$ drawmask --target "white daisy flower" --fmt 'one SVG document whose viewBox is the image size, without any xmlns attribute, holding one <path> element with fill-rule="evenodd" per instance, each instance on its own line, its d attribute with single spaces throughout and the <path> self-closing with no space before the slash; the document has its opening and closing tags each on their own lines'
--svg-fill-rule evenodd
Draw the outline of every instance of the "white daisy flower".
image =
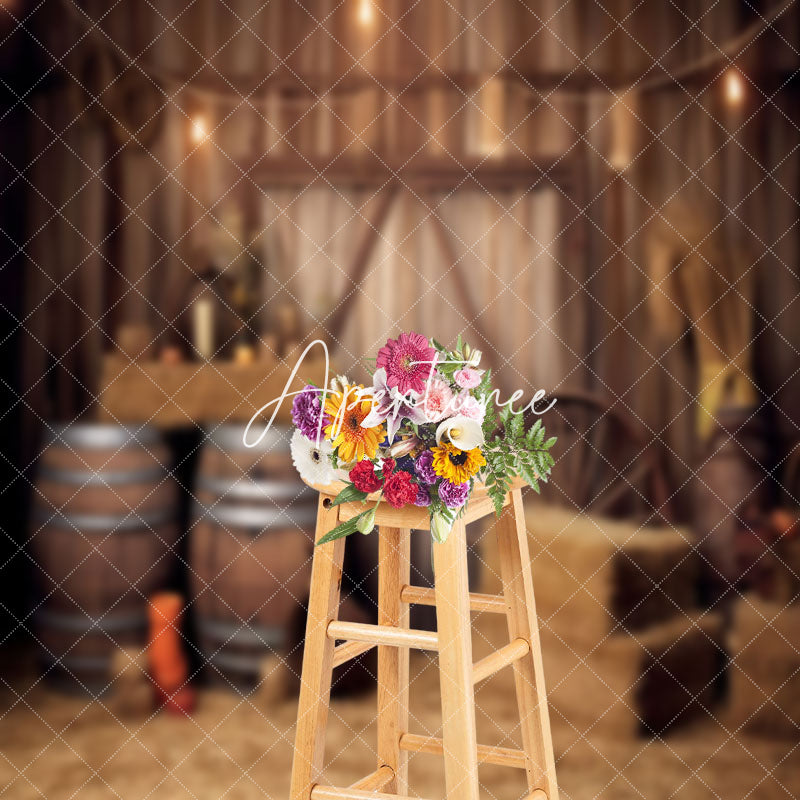
<svg viewBox="0 0 800 800">
<path fill-rule="evenodd" d="M 305 436 L 300 430 L 296 429 L 291 438 L 290 447 L 292 460 L 295 467 L 303 480 L 310 484 L 325 485 L 335 481 L 335 474 L 331 461 L 332 447 L 329 441 L 322 440 L 319 447 Z"/>
</svg>

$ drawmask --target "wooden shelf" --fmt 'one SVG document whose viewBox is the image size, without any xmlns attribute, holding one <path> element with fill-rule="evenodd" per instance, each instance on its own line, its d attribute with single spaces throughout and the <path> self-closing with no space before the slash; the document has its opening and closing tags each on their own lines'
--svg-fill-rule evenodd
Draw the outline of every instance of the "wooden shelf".
<svg viewBox="0 0 800 800">
<path fill-rule="evenodd" d="M 101 375 L 98 414 L 99 420 L 126 423 L 150 423 L 162 428 L 200 425 L 211 422 L 246 423 L 259 408 L 281 395 L 294 363 L 289 360 L 289 365 L 266 359 L 249 365 L 241 365 L 226 361 L 215 361 L 208 363 L 190 362 L 171 364 L 154 361 L 133 361 L 115 354 L 104 357 Z M 310 381 L 321 385 L 325 377 L 325 361 L 305 359 L 289 391 L 298 391 Z M 281 406 L 275 421 L 286 423 L 290 421 L 291 398 L 287 398 Z M 265 419 L 272 413 L 271 407 Z"/>
</svg>

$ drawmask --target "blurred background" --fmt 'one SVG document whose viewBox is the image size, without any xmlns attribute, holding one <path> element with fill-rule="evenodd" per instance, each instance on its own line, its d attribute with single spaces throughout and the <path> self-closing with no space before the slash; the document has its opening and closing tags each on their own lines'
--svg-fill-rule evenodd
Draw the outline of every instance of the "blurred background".
<svg viewBox="0 0 800 800">
<path fill-rule="evenodd" d="M 363 358 L 405 329 L 453 343 L 459 333 L 482 353 L 504 395 L 543 388 L 558 401 L 544 423 L 559 438 L 553 479 L 541 497 L 525 496 L 559 776 L 563 798 L 790 798 L 800 796 L 800 448 L 798 231 L 800 14 L 795 0 L 182 0 L 1 0 L 0 5 L 0 327 L 0 794 L 9 798 L 286 798 L 316 507 L 288 459 L 287 407 L 257 451 L 241 446 L 242 424 L 280 392 L 307 342 L 327 341 L 335 371 L 364 381 Z M 326 769 L 333 785 L 357 779 L 374 757 L 374 653 L 337 671 Z M 375 615 L 377 537 L 349 541 L 342 616 L 367 622 Z M 511 677 L 500 673 L 478 691 L 479 740 L 512 747 L 519 733 Z M 412 659 L 411 729 L 436 735 L 439 686 L 435 658 Z M 500 587 L 493 528 L 470 530 L 472 585 L 485 592 Z M 440 759 L 420 752 L 410 760 L 413 794 L 433 800 L 444 795 Z M 481 773 L 485 798 L 518 798 L 525 792 L 522 773 L 489 765 Z M 489 614 L 474 615 L 476 655 L 504 642 Z M 430 582 L 428 534 L 414 536 L 414 582 Z M 294 388 L 325 373 L 318 350 L 303 363 Z M 426 609 L 414 609 L 416 626 L 436 625 Z"/>
</svg>

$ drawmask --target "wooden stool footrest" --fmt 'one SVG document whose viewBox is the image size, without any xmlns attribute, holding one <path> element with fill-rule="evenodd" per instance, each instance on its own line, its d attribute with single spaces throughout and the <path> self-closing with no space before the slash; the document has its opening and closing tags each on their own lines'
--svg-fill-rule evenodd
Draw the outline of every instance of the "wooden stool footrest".
<svg viewBox="0 0 800 800">
<path fill-rule="evenodd" d="M 473 683 L 477 683 L 489 677 L 505 667 L 528 655 L 530 651 L 530 645 L 525 639 L 517 638 L 488 656 L 475 663 L 473 670 Z"/>
<path fill-rule="evenodd" d="M 351 788 L 338 788 L 330 786 L 316 785 L 311 792 L 311 800 L 420 800 L 406 795 L 389 794 L 367 790 L 362 790 Z"/>
<path fill-rule="evenodd" d="M 526 769 L 526 757 L 523 751 L 504 747 L 479 744 L 477 748 L 478 763 L 486 763 L 522 769 Z M 412 752 L 420 752 L 440 755 L 444 753 L 443 740 L 439 738 L 416 734 L 408 733 L 401 736 L 400 743 L 401 750 Z"/>
<path fill-rule="evenodd" d="M 369 775 L 352 784 L 349 788 L 351 789 L 376 792 L 384 789 L 389 782 L 395 777 L 395 772 L 391 767 L 384 765 L 379 768 Z"/>
<path fill-rule="evenodd" d="M 375 645 L 369 642 L 349 641 L 335 647 L 334 651 L 333 664 L 334 669 L 372 649 Z"/>
<path fill-rule="evenodd" d="M 372 645 L 379 645 L 401 647 L 408 647 L 425 650 L 438 650 L 438 637 L 436 633 L 427 631 L 351 622 L 335 620 L 329 623 L 327 630 L 327 634 L 330 639 L 368 643 Z"/>
<path fill-rule="evenodd" d="M 503 596 L 477 593 L 469 593 L 470 610 L 492 613 L 506 614 L 508 610 Z M 401 590 L 401 600 L 406 603 L 429 606 L 436 606 L 435 590 L 431 588 L 408 585 Z"/>
</svg>

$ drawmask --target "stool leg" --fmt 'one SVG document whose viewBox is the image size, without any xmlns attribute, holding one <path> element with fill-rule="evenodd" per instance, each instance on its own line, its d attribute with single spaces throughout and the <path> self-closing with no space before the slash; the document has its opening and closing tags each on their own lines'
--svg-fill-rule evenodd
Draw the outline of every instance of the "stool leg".
<svg viewBox="0 0 800 800">
<path fill-rule="evenodd" d="M 327 626 L 337 615 L 339 602 L 345 539 L 341 538 L 318 547 L 314 551 L 297 721 L 290 794 L 290 800 L 309 800 L 313 786 L 318 782 L 323 767 L 325 735 L 331 687 L 334 649 L 335 642 L 327 636 Z M 320 494 L 315 542 L 338 524 L 338 508 L 324 507 L 325 496 Z"/>
<path fill-rule="evenodd" d="M 548 800 L 558 800 L 558 792 L 540 643 L 533 588 L 527 534 L 520 489 L 512 491 L 510 504 L 506 507 L 497 523 L 497 532 L 502 580 L 508 612 L 509 633 L 512 641 L 519 637 L 529 642 L 530 650 L 528 655 L 514 664 L 516 691 L 520 715 L 523 747 L 527 757 L 527 778 L 530 791 L 544 790 Z"/>
<path fill-rule="evenodd" d="M 400 736 L 408 731 L 408 703 L 409 649 L 379 645 L 378 650 L 378 745 L 377 749 L 378 767 L 389 765 L 396 775 L 384 791 L 406 796 L 408 774 L 407 753 L 399 748 Z M 410 529 L 381 526 L 379 531 L 378 594 L 378 625 L 409 628 L 409 606 L 400 600 L 401 589 L 410 582 Z"/>
<path fill-rule="evenodd" d="M 439 646 L 439 661 L 441 688 L 443 741 L 446 791 L 447 800 L 479 800 L 479 791 L 474 693 L 472 677 L 473 667 L 465 524 L 459 520 L 455 524 L 446 542 L 433 544 L 434 558 L 436 609 Z"/>
</svg>

